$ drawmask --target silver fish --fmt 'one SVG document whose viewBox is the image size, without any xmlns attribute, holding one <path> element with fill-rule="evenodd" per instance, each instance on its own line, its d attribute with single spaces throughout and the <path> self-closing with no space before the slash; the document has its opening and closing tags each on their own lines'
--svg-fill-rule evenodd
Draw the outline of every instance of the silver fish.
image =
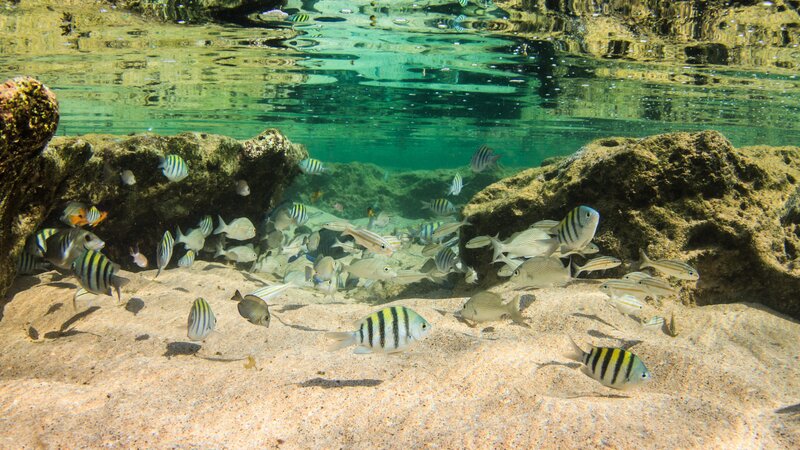
<svg viewBox="0 0 800 450">
<path fill-rule="evenodd" d="M 351 254 L 360 253 L 361 249 L 357 248 L 355 242 L 349 241 L 342 242 L 337 239 L 335 244 L 331 245 L 334 247 L 340 248 L 347 253 Z"/>
<path fill-rule="evenodd" d="M 463 226 L 469 226 L 472 224 L 468 222 L 468 218 L 465 218 L 462 222 L 443 223 L 432 233 L 431 237 L 434 239 L 442 239 L 447 236 L 458 231 Z"/>
<path fill-rule="evenodd" d="M 348 265 L 342 269 L 350 274 L 359 278 L 370 280 L 388 280 L 396 277 L 397 273 L 395 269 L 382 260 L 374 258 L 362 259 L 353 261 Z"/>
<path fill-rule="evenodd" d="M 660 278 L 651 277 L 647 277 L 636 282 L 640 285 L 643 286 L 650 296 L 654 298 L 671 296 L 677 294 L 678 291 L 670 285 L 668 281 Z"/>
<path fill-rule="evenodd" d="M 501 296 L 492 292 L 484 291 L 476 294 L 469 298 L 460 311 L 461 317 L 476 322 L 499 321 L 508 316 L 514 322 L 527 326 L 520 312 L 520 297 L 518 296 L 506 304 Z"/>
<path fill-rule="evenodd" d="M 250 194 L 250 189 L 248 183 L 244 180 L 239 180 L 236 184 L 236 193 L 241 196 L 249 196 Z"/>
<path fill-rule="evenodd" d="M 243 263 L 255 261 L 258 256 L 252 244 L 249 244 L 241 246 L 237 246 L 226 249 L 222 249 L 221 243 L 218 247 L 214 257 L 223 256 L 230 261 L 234 261 L 239 263 Z"/>
<path fill-rule="evenodd" d="M 68 229 L 60 230 L 51 236 L 46 241 L 46 248 L 45 259 L 57 267 L 64 269 L 69 269 L 74 261 L 83 254 L 84 250 L 94 250 L 98 251 L 104 247 L 105 243 L 93 233 L 79 228 Z"/>
<path fill-rule="evenodd" d="M 134 264 L 141 268 L 147 268 L 148 264 L 148 260 L 145 255 L 139 252 L 138 244 L 133 248 L 129 248 L 129 252 L 132 257 Z"/>
<path fill-rule="evenodd" d="M 216 324 L 216 318 L 208 302 L 202 298 L 197 298 L 193 304 L 188 317 L 188 330 L 187 335 L 190 340 L 195 341 L 200 341 L 207 337 L 213 330 Z"/>
<path fill-rule="evenodd" d="M 130 186 L 135 185 L 136 183 L 136 179 L 132 171 L 130 170 L 123 170 L 120 174 L 121 181 L 123 185 Z"/>
<path fill-rule="evenodd" d="M 492 244 L 492 236 L 478 236 L 471 239 L 465 244 L 465 248 L 470 249 L 480 248 L 488 246 Z"/>
<path fill-rule="evenodd" d="M 470 284 L 474 284 L 477 283 L 478 279 L 478 275 L 474 268 L 468 266 L 465 275 L 465 282 Z"/>
<path fill-rule="evenodd" d="M 648 293 L 644 286 L 640 285 L 636 282 L 628 280 L 621 280 L 615 279 L 613 280 L 608 280 L 602 283 L 599 287 L 600 290 L 611 297 L 615 297 L 625 295 L 629 295 L 643 301 L 647 297 Z"/>
<path fill-rule="evenodd" d="M 664 259 L 656 260 L 651 260 L 642 249 L 639 250 L 641 261 L 639 268 L 651 267 L 669 276 L 684 280 L 695 281 L 699 279 L 699 273 L 691 266 L 681 261 Z"/>
<path fill-rule="evenodd" d="M 573 277 L 577 278 L 582 272 L 596 271 L 605 270 L 616 267 L 622 264 L 622 261 L 617 258 L 609 256 L 603 256 L 594 258 L 586 262 L 583 266 L 578 266 L 575 262 L 572 263 L 574 272 Z"/>
<path fill-rule="evenodd" d="M 645 278 L 649 278 L 652 276 L 648 274 L 643 272 L 631 272 L 623 276 L 623 279 L 635 282 L 637 282 Z"/>
<path fill-rule="evenodd" d="M 165 157 L 160 157 L 160 162 L 158 167 L 162 169 L 162 173 L 172 182 L 178 182 L 184 179 L 188 176 L 188 167 L 185 161 L 179 155 L 168 155 Z"/>
<path fill-rule="evenodd" d="M 192 250 L 198 252 L 202 250 L 205 244 L 205 236 L 200 228 L 189 230 L 188 234 L 184 235 L 179 227 L 177 226 L 175 243 L 184 243 L 186 249 Z"/>
<path fill-rule="evenodd" d="M 330 256 L 326 256 L 321 258 L 315 262 L 314 267 L 313 279 L 315 283 L 318 283 L 329 280 L 334 276 L 336 269 L 336 263 L 334 259 Z"/>
<path fill-rule="evenodd" d="M 316 251 L 319 245 L 320 241 L 320 235 L 319 231 L 315 231 L 310 235 L 308 239 L 307 246 L 308 251 L 312 252 Z"/>
<path fill-rule="evenodd" d="M 493 259 L 497 260 L 500 254 L 504 253 L 509 257 L 525 257 L 548 256 L 553 253 L 556 247 L 556 243 L 550 238 L 542 239 L 534 234 L 525 234 L 515 238 L 507 243 L 499 241 L 496 237 L 491 239 L 491 243 L 493 248 Z"/>
<path fill-rule="evenodd" d="M 329 347 L 330 352 L 354 345 L 358 346 L 354 352 L 358 354 L 377 352 L 393 353 L 405 350 L 415 341 L 423 340 L 430 333 L 431 326 L 427 321 L 411 309 L 401 306 L 391 306 L 371 314 L 358 323 L 358 330 L 350 332 L 340 332 L 326 333 L 326 337 L 336 341 Z"/>
<path fill-rule="evenodd" d="M 658 316 L 654 316 L 643 324 L 643 328 L 652 331 L 657 331 L 662 329 L 665 323 L 665 318 Z"/>
<path fill-rule="evenodd" d="M 403 285 L 418 282 L 426 279 L 434 281 L 433 277 L 429 274 L 414 270 L 396 270 L 397 274 L 395 278 L 393 278 L 391 282 Z"/>
<path fill-rule="evenodd" d="M 251 294 L 242 296 L 240 292 L 236 289 L 234 296 L 230 299 L 238 302 L 237 308 L 240 315 L 254 325 L 269 327 L 271 317 L 267 303 L 259 297 Z"/>
<path fill-rule="evenodd" d="M 254 291 L 250 294 L 260 298 L 266 302 L 276 297 L 283 292 L 288 289 L 293 287 L 297 287 L 297 285 L 293 283 L 287 283 L 281 284 L 269 285 L 262 287 Z"/>
<path fill-rule="evenodd" d="M 267 244 L 268 248 L 276 249 L 281 247 L 284 241 L 284 236 L 282 231 L 276 229 L 270 232 L 267 236 Z"/>
<path fill-rule="evenodd" d="M 256 233 L 256 229 L 250 220 L 245 217 L 241 217 L 234 220 L 229 224 L 225 223 L 221 216 L 218 216 L 219 225 L 212 233 L 217 234 L 225 233 L 226 237 L 235 240 L 248 240 L 253 238 Z"/>
<path fill-rule="evenodd" d="M 583 364 L 582 371 L 590 377 L 598 381 L 605 386 L 617 389 L 628 389 L 651 379 L 650 373 L 639 357 L 629 351 L 618 348 L 592 347 L 589 352 L 585 352 L 571 340 L 573 349 L 568 357 Z"/>
<path fill-rule="evenodd" d="M 569 264 L 565 267 L 558 258 L 538 256 L 526 261 L 515 270 L 511 277 L 511 282 L 521 287 L 542 288 L 565 285 L 571 280 Z"/>
<path fill-rule="evenodd" d="M 611 296 L 607 301 L 620 312 L 624 314 L 630 314 L 628 315 L 637 314 L 643 308 L 643 304 L 636 296 L 629 294 L 624 294 L 618 295 Z"/>
<path fill-rule="evenodd" d="M 392 245 L 383 237 L 369 230 L 361 228 L 353 228 L 348 225 L 342 233 L 343 236 L 346 235 L 352 236 L 357 244 L 364 247 L 370 251 L 377 254 L 382 254 L 390 257 L 394 252 Z"/>
<path fill-rule="evenodd" d="M 556 235 L 557 231 L 556 227 L 557 227 L 560 221 L 546 219 L 542 220 L 536 222 L 529 227 L 532 229 L 538 229 L 545 232 L 549 235 Z"/>
<path fill-rule="evenodd" d="M 195 259 L 195 252 L 192 250 L 188 250 L 178 261 L 178 263 L 177 263 L 179 267 L 191 267 Z"/>
</svg>

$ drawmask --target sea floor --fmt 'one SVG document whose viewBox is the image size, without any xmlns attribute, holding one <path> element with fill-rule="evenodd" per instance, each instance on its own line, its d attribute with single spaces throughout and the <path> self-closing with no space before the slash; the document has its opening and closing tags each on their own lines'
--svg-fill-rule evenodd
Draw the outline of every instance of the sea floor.
<svg viewBox="0 0 800 450">
<path fill-rule="evenodd" d="M 72 306 L 74 280 L 52 272 L 18 279 L 12 286 L 0 326 L 0 448 L 42 447 L 347 448 L 439 447 L 444 448 L 528 447 L 561 448 L 797 448 L 800 444 L 800 324 L 757 305 L 741 304 L 689 307 L 667 301 L 642 316 L 675 314 L 679 336 L 641 329 L 641 323 L 612 309 L 592 281 L 575 282 L 567 287 L 534 291 L 535 301 L 523 312 L 531 328 L 507 322 L 486 323 L 473 328 L 452 314 L 462 306 L 464 297 L 439 299 L 409 298 L 388 302 L 413 308 L 433 325 L 430 336 L 404 353 L 356 355 L 349 349 L 329 353 L 325 332 L 349 330 L 357 320 L 380 307 L 337 296 L 334 302 L 311 290 L 291 289 L 271 302 L 272 321 L 269 329 L 249 324 L 240 317 L 231 296 L 236 289 L 249 292 L 262 285 L 261 277 L 218 263 L 197 261 L 193 267 L 167 270 L 154 281 L 155 270 L 122 274 L 132 280 L 123 290 L 122 302 L 106 296 Z M 570 348 L 569 335 L 581 345 L 630 345 L 651 370 L 654 380 L 634 390 L 618 391 L 603 387 L 579 371 L 578 364 L 563 356 Z M 190 305 L 199 295 L 208 300 L 218 319 L 217 329 L 202 343 L 189 343 L 185 332 Z M 492 289 L 508 299 L 518 294 L 505 284 Z"/>
</svg>

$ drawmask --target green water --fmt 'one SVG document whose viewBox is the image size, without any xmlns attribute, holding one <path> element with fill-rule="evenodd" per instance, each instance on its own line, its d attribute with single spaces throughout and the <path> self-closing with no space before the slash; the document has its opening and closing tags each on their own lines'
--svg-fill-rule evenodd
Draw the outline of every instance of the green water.
<svg viewBox="0 0 800 450">
<path fill-rule="evenodd" d="M 568 24 L 553 32 L 552 26 L 525 22 L 505 4 L 463 8 L 455 1 L 408 2 L 322 1 L 289 1 L 283 9 L 288 13 L 305 12 L 310 20 L 294 24 L 272 20 L 258 13 L 233 17 L 223 23 L 152 23 L 101 3 L 61 2 L 44 9 L 35 2 L 5 3 L 0 25 L 0 75 L 4 78 L 23 74 L 36 76 L 56 91 L 61 107 L 60 136 L 90 133 L 126 134 L 150 131 L 164 135 L 197 130 L 245 139 L 268 127 L 278 127 L 294 141 L 306 145 L 313 156 L 331 162 L 363 161 L 389 169 L 451 168 L 466 165 L 475 149 L 485 143 L 503 154 L 501 162 L 508 168 L 534 166 L 547 157 L 572 153 L 592 139 L 611 135 L 640 136 L 679 130 L 717 129 L 738 145 L 787 145 L 800 143 L 800 85 L 794 72 L 799 55 L 795 28 L 788 28 L 789 37 L 778 43 L 744 42 L 782 64 L 758 63 L 758 57 L 745 64 L 687 64 L 685 58 L 599 57 L 586 50 L 592 17 L 553 11 L 542 17 Z M 742 32 L 745 37 L 758 32 L 756 25 Z M 460 13 L 466 16 L 460 23 L 452 22 Z"/>
</svg>

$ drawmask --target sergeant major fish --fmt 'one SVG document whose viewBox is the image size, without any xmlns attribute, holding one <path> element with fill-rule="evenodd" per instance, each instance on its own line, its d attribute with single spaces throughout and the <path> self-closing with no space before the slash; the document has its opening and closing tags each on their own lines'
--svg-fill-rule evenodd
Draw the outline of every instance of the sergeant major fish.
<svg viewBox="0 0 800 450">
<path fill-rule="evenodd" d="M 348 332 L 338 332 L 326 333 L 327 337 L 336 341 L 330 346 L 329 351 L 334 351 L 354 345 L 358 345 L 353 353 L 362 354 L 376 352 L 392 353 L 402 351 L 408 348 L 413 342 L 422 340 L 429 334 L 431 327 L 427 321 L 411 309 L 401 306 L 391 306 L 371 314 L 359 322 L 357 331 Z"/>
<path fill-rule="evenodd" d="M 323 174 L 326 170 L 321 161 L 312 158 L 308 158 L 303 160 L 299 164 L 299 168 L 304 174 L 313 175 Z"/>
<path fill-rule="evenodd" d="M 216 318 L 207 301 L 202 298 L 197 298 L 194 302 L 192 306 L 188 317 L 187 336 L 191 341 L 200 341 L 207 337 L 214 329 L 216 324 Z"/>
<path fill-rule="evenodd" d="M 177 155 L 168 155 L 165 157 L 160 157 L 160 161 L 158 167 L 162 169 L 162 173 L 170 182 L 178 182 L 184 179 L 188 176 L 188 167 L 183 158 Z"/>
<path fill-rule="evenodd" d="M 494 154 L 493 150 L 486 145 L 482 145 L 473 155 L 470 162 L 470 167 L 473 172 L 478 173 L 496 166 L 498 159 L 502 156 Z"/>
<path fill-rule="evenodd" d="M 592 347 L 589 352 L 585 352 L 570 339 L 573 347 L 572 352 L 567 355 L 570 359 L 583 363 L 582 371 L 590 377 L 611 388 L 624 390 L 650 380 L 651 376 L 641 359 L 631 352 L 619 348 L 597 347 Z"/>
<path fill-rule="evenodd" d="M 116 272 L 120 269 L 118 265 L 112 262 L 104 255 L 98 251 L 92 250 L 85 250 L 82 255 L 75 260 L 72 265 L 72 269 L 80 281 L 81 286 L 87 291 L 94 294 L 99 294 L 112 295 L 112 287 L 116 292 L 119 300 L 121 300 L 120 288 L 130 280 L 116 275 Z"/>
<path fill-rule="evenodd" d="M 187 250 L 185 254 L 179 259 L 177 263 L 179 267 L 191 267 L 195 259 L 195 253 L 194 251 L 190 249 L 191 250 Z"/>
<path fill-rule="evenodd" d="M 562 253 L 571 250 L 579 250 L 586 246 L 594 237 L 599 221 L 599 213 L 593 209 L 587 206 L 580 206 L 571 210 L 563 220 L 558 225 L 556 229 L 557 233 L 557 239 Z"/>
<path fill-rule="evenodd" d="M 174 239 L 168 229 L 163 235 L 157 246 L 156 257 L 157 255 L 157 273 L 154 280 L 168 264 L 172 256 L 174 244 Z"/>
<path fill-rule="evenodd" d="M 459 172 L 457 172 L 452 181 L 449 189 L 447 193 L 448 196 L 458 196 L 463 188 L 463 180 Z"/>
</svg>

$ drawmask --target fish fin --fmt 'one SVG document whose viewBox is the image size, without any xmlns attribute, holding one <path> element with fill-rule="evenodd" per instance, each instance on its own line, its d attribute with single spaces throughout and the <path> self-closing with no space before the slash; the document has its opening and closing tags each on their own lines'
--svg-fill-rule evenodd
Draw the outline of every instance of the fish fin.
<svg viewBox="0 0 800 450">
<path fill-rule="evenodd" d="M 308 281 L 312 279 L 313 277 L 313 270 L 310 266 L 306 266 L 305 269 L 305 280 Z"/>
<path fill-rule="evenodd" d="M 574 341 L 571 336 L 568 336 L 571 344 L 571 350 L 567 353 L 564 354 L 564 356 L 575 361 L 582 362 L 584 357 L 585 353 Z"/>
<path fill-rule="evenodd" d="M 370 279 L 365 281 L 364 286 L 365 288 L 369 288 L 377 281 L 375 280 Z"/>
<path fill-rule="evenodd" d="M 243 296 L 241 294 L 239 290 L 236 290 L 234 294 L 231 298 L 231 300 L 239 302 L 239 301 L 243 300 Z"/>
<path fill-rule="evenodd" d="M 159 163 L 157 167 L 160 168 L 164 168 L 166 163 L 166 159 L 163 155 L 159 155 Z"/>
<path fill-rule="evenodd" d="M 574 271 L 574 275 L 572 275 L 572 278 L 576 278 L 584 271 L 580 269 L 575 262 L 570 259 L 570 265 L 573 271 Z"/>
<path fill-rule="evenodd" d="M 217 258 L 224 255 L 226 253 L 224 249 L 222 240 L 218 240 L 216 246 L 214 258 L 216 259 Z"/>
<path fill-rule="evenodd" d="M 176 226 L 176 233 L 175 242 L 178 243 L 182 242 L 182 240 L 185 236 L 179 226 Z"/>
<path fill-rule="evenodd" d="M 222 218 L 222 217 L 218 215 L 218 219 L 219 223 L 218 227 L 213 231 L 213 234 L 219 234 L 223 232 L 227 225 L 226 224 Z"/>
<path fill-rule="evenodd" d="M 355 348 L 353 352 L 355 354 L 369 354 L 374 352 L 368 347 L 362 346 L 358 346 L 360 347 Z"/>
<path fill-rule="evenodd" d="M 121 294 L 120 289 L 131 281 L 127 278 L 116 275 L 111 276 L 111 283 L 115 290 L 117 294 L 118 300 L 121 301 Z"/>
<path fill-rule="evenodd" d="M 526 327 L 530 327 L 525 321 L 520 311 L 520 295 L 517 295 L 514 299 L 507 304 L 509 309 L 509 313 L 511 320 L 515 323 L 522 325 Z"/>
<path fill-rule="evenodd" d="M 324 335 L 329 339 L 333 339 L 335 341 L 329 345 L 328 350 L 331 351 L 336 351 L 353 345 L 357 343 L 356 332 L 329 332 Z"/>
<path fill-rule="evenodd" d="M 491 245 L 492 245 L 493 249 L 493 260 L 497 260 L 499 256 L 502 252 L 502 242 L 499 241 L 499 233 L 498 233 L 493 237 L 489 237 Z"/>
<path fill-rule="evenodd" d="M 157 272 L 155 276 L 154 277 L 154 281 L 158 276 L 158 274 L 159 276 L 162 270 L 163 269 L 159 267 L 157 270 Z"/>
<path fill-rule="evenodd" d="M 639 257 L 640 255 L 639 269 L 641 269 L 647 267 L 652 267 L 650 258 L 648 257 L 642 248 L 639 248 Z"/>
</svg>

